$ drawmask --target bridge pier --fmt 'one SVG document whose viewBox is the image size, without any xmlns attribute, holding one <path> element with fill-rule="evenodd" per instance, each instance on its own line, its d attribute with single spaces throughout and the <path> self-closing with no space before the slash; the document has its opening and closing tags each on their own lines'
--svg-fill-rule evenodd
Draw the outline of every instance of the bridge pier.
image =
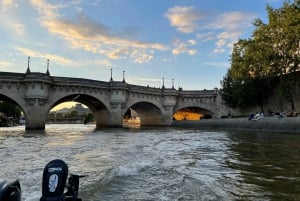
<svg viewBox="0 0 300 201">
<path fill-rule="evenodd" d="M 122 108 L 122 104 L 120 103 L 111 103 L 110 114 L 109 121 L 107 125 L 109 127 L 122 127 L 123 125 L 123 121 Z"/>
<path fill-rule="evenodd" d="M 121 104 L 111 104 L 111 106 L 110 111 L 106 109 L 98 110 L 99 111 L 94 111 L 94 113 L 96 120 L 96 126 L 97 128 L 106 127 L 122 127 L 123 125 L 123 119 L 121 107 Z"/>
<path fill-rule="evenodd" d="M 45 111 L 44 107 L 40 106 L 37 104 L 33 105 L 35 106 L 27 107 L 27 111 L 24 113 L 26 121 L 25 125 L 25 129 L 28 130 L 43 130 L 45 129 L 46 115 L 47 114 L 49 114 Z"/>
</svg>

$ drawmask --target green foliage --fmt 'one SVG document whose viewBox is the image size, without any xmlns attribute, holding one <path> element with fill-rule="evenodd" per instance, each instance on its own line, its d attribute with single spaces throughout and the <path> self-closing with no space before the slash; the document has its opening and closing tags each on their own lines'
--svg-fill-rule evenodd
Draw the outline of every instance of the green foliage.
<svg viewBox="0 0 300 201">
<path fill-rule="evenodd" d="M 84 124 L 86 124 L 93 121 L 94 120 L 94 116 L 93 113 L 88 113 L 84 118 Z"/>
<path fill-rule="evenodd" d="M 294 110 L 294 103 L 292 89 L 297 81 L 289 74 L 294 74 L 299 71 L 300 57 L 300 0 L 295 0 L 293 4 L 288 1 L 284 2 L 282 7 L 278 9 L 274 9 L 267 5 L 267 11 L 269 20 L 268 24 L 263 23 L 259 18 L 254 21 L 255 29 L 251 38 L 238 41 L 234 46 L 231 58 L 231 66 L 222 83 L 223 90 L 222 95 L 226 105 L 236 108 L 244 108 L 259 105 L 263 111 L 263 105 L 267 102 L 268 96 L 271 92 L 276 91 L 278 96 L 285 97 L 291 104 L 291 109 Z M 277 84 L 274 84 L 276 79 Z"/>
</svg>

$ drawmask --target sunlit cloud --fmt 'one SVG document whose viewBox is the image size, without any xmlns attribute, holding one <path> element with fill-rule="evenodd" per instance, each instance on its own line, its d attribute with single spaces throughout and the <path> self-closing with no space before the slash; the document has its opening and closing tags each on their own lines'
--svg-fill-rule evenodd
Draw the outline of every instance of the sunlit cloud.
<svg viewBox="0 0 300 201">
<path fill-rule="evenodd" d="M 14 12 L 11 10 L 19 6 L 12 0 L 2 0 L 0 9 L 0 13 L 1 23 L 4 25 L 2 26 L 9 27 L 11 31 L 11 32 L 19 36 L 23 36 L 25 32 L 25 25 L 24 25 L 18 21 L 14 15 Z"/>
<path fill-rule="evenodd" d="M 179 39 L 178 38 L 174 40 L 173 43 L 174 48 L 172 50 L 172 54 L 176 55 L 183 54 L 194 55 L 198 52 L 196 51 L 198 50 L 190 48 L 198 43 L 194 40 L 188 40 L 187 42 L 183 42 Z"/>
<path fill-rule="evenodd" d="M 216 42 L 216 46 L 219 48 L 225 45 L 226 44 L 226 40 L 222 39 L 221 39 Z"/>
<path fill-rule="evenodd" d="M 134 63 L 140 63 L 138 64 L 146 63 L 150 62 L 153 58 L 153 55 L 145 53 L 138 52 L 137 54 L 133 55 L 134 61 Z"/>
<path fill-rule="evenodd" d="M 75 62 L 70 59 L 57 55 L 53 54 L 44 54 L 33 50 L 22 48 L 21 49 L 20 47 L 16 49 L 21 53 L 27 56 L 41 58 L 46 60 L 48 59 L 62 65 L 72 65 L 76 64 Z"/>
<path fill-rule="evenodd" d="M 122 37 L 115 33 L 108 27 L 101 23 L 93 21 L 82 13 L 78 13 L 77 17 L 73 20 L 62 19 L 57 13 L 59 8 L 64 7 L 61 5 L 54 6 L 46 3 L 45 1 L 39 0 L 32 0 L 32 5 L 38 10 L 42 17 L 40 19 L 41 24 L 52 34 L 59 36 L 69 43 L 70 47 L 76 49 L 81 49 L 90 52 L 106 55 L 110 59 L 125 59 L 133 53 L 131 52 L 142 51 L 142 55 L 146 51 L 148 55 L 152 54 L 152 50 L 159 51 L 165 51 L 169 49 L 166 45 L 158 43 L 149 43 L 136 40 L 132 40 Z M 153 55 L 147 57 L 143 56 L 138 59 L 135 57 L 130 57 L 134 63 L 142 63 L 150 61 L 153 57 Z M 143 57 L 145 60 L 141 60 Z"/>
<path fill-rule="evenodd" d="M 187 34 L 194 32 L 197 28 L 197 22 L 201 17 L 200 13 L 193 7 L 191 6 L 187 7 L 183 7 L 178 6 L 171 8 L 170 8 L 166 14 L 165 15 L 169 20 L 172 26 L 176 27 L 177 31 Z"/>
<path fill-rule="evenodd" d="M 9 61 L 1 60 L 0 63 L 0 67 L 1 71 L 12 71 L 12 67 L 15 67 L 14 65 L 16 65 L 14 63 Z M 15 68 L 13 69 L 16 70 Z"/>
<path fill-rule="evenodd" d="M 220 39 L 237 39 L 242 33 L 239 31 L 225 31 L 219 34 L 218 35 L 217 37 Z"/>
<path fill-rule="evenodd" d="M 123 56 L 121 55 L 127 55 L 129 54 L 129 50 L 127 49 L 118 49 L 111 51 L 108 55 L 108 57 L 111 59 L 119 59 Z"/>
<path fill-rule="evenodd" d="M 0 67 L 7 67 L 11 65 L 12 63 L 5 61 L 0 61 Z"/>
<path fill-rule="evenodd" d="M 2 0 L 2 8 L 5 8 L 10 6 L 13 5 L 13 0 Z"/>
<path fill-rule="evenodd" d="M 56 11 L 60 8 L 64 7 L 65 6 L 61 4 L 53 5 L 47 3 L 43 0 L 31 0 L 31 4 L 36 8 L 41 15 L 43 19 L 43 20 L 56 18 L 57 17 L 59 16 Z"/>
</svg>

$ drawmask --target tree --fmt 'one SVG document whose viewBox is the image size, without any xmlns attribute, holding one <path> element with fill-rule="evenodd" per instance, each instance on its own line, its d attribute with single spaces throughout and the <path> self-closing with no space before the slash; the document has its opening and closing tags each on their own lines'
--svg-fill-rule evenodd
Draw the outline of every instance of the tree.
<svg viewBox="0 0 300 201">
<path fill-rule="evenodd" d="M 269 23 L 265 24 L 258 18 L 254 22 L 255 29 L 251 38 L 244 40 L 240 39 L 234 46 L 231 58 L 231 66 L 223 81 L 223 98 L 227 105 L 238 107 L 245 107 L 245 103 L 249 103 L 249 96 L 253 98 L 249 106 L 253 104 L 258 104 L 263 112 L 263 105 L 267 102 L 269 95 L 273 91 L 275 79 L 279 81 L 276 87 L 277 94 L 284 98 L 291 103 L 291 109 L 294 111 L 293 88 L 297 80 L 296 72 L 300 70 L 299 66 L 300 62 L 300 41 L 299 37 L 300 33 L 300 0 L 296 0 L 292 3 L 285 1 L 282 8 L 274 9 L 267 4 L 267 8 Z"/>
<path fill-rule="evenodd" d="M 276 62 L 277 71 L 280 78 L 278 86 L 276 88 L 277 93 L 280 97 L 285 99 L 290 102 L 292 111 L 295 109 L 294 103 L 294 99 L 292 91 L 294 86 L 297 82 L 296 72 L 300 70 L 299 65 L 300 61 L 300 40 L 299 36 L 300 32 L 300 1 L 295 0 L 291 5 L 288 1 L 285 1 L 283 7 L 278 9 L 274 9 L 269 6 L 267 7 L 269 19 L 269 32 L 272 37 L 271 39 L 274 49 L 274 54 L 276 57 L 275 64 Z"/>
<path fill-rule="evenodd" d="M 222 96 L 225 104 L 231 107 L 236 108 L 245 109 L 257 105 L 261 106 L 261 111 L 264 111 L 263 105 L 267 102 L 268 97 L 267 95 L 270 91 L 269 82 L 266 76 L 269 70 L 266 66 L 266 62 L 263 56 L 267 54 L 266 47 L 259 41 L 249 39 L 247 40 L 240 40 L 234 45 L 233 52 L 231 58 L 231 67 L 228 71 L 222 83 Z"/>
<path fill-rule="evenodd" d="M 89 113 L 85 115 L 84 120 L 84 124 L 86 124 L 93 121 L 94 119 L 95 118 L 93 113 Z"/>
</svg>

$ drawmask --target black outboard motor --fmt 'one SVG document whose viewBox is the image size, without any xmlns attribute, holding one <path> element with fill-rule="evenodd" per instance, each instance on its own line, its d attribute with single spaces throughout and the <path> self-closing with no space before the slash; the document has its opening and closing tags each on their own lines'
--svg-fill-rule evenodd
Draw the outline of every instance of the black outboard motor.
<svg viewBox="0 0 300 201">
<path fill-rule="evenodd" d="M 81 176 L 72 174 L 71 175 L 68 179 L 68 183 L 66 187 L 67 187 L 67 192 L 65 194 L 65 199 L 66 197 L 65 201 L 82 201 L 82 199 L 80 198 L 78 198 L 79 184 L 79 178 L 83 177 L 85 176 Z"/>
<path fill-rule="evenodd" d="M 20 184 L 18 180 L 10 181 L 0 179 L 0 201 L 21 201 L 21 189 Z"/>
<path fill-rule="evenodd" d="M 48 163 L 45 167 L 43 172 L 42 189 L 42 196 L 40 200 L 41 201 L 63 201 L 65 200 L 64 191 L 68 174 L 68 168 L 67 164 L 63 161 L 59 159 L 57 159 Z"/>
<path fill-rule="evenodd" d="M 68 183 L 66 186 L 66 182 L 68 174 L 68 168 L 67 164 L 63 161 L 59 159 L 57 159 L 50 162 L 45 166 L 43 174 L 42 189 L 42 196 L 40 200 L 41 201 L 82 201 L 82 199 L 78 198 L 79 182 L 79 178 L 84 176 L 72 175 L 68 178 Z M 67 192 L 63 192 L 65 191 L 65 187 L 67 188 Z"/>
</svg>

